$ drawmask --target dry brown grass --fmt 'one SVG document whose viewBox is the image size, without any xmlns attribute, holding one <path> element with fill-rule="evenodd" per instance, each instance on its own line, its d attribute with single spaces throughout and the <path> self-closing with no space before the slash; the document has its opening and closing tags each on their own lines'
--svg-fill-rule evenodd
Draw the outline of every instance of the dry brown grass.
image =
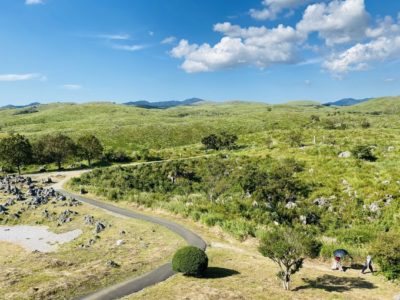
<svg viewBox="0 0 400 300">
<path fill-rule="evenodd" d="M 110 285 L 131 277 L 135 277 L 153 269 L 169 260 L 176 249 L 185 244 L 183 240 L 165 228 L 149 223 L 113 215 L 85 204 L 78 207 L 65 207 L 58 204 L 49 203 L 36 209 L 27 210 L 18 221 L 7 221 L 5 216 L 0 223 L 7 226 L 16 225 L 45 225 L 55 232 L 64 232 L 76 229 L 80 229 L 84 232 L 80 237 L 70 243 L 59 246 L 58 251 L 53 253 L 32 253 L 12 244 L 0 243 L 0 299 L 69 299 L 73 296 L 83 294 L 102 287 Z M 91 246 L 87 248 L 80 248 L 80 244 L 88 244 L 88 241 L 94 237 L 93 226 L 84 225 L 84 215 L 91 215 L 108 226 L 106 230 L 97 235 L 101 237 Z M 45 219 L 42 214 L 45 209 L 57 216 L 66 209 L 77 211 L 78 215 L 73 217 L 72 222 L 57 226 L 57 221 Z M 17 212 L 24 204 L 18 203 L 10 208 L 10 213 Z M 106 263 L 111 260 L 119 264 L 120 268 L 109 268 Z M 116 240 L 124 239 L 124 243 L 121 247 L 116 245 Z M 123 230 L 127 234 L 120 234 Z"/>
</svg>

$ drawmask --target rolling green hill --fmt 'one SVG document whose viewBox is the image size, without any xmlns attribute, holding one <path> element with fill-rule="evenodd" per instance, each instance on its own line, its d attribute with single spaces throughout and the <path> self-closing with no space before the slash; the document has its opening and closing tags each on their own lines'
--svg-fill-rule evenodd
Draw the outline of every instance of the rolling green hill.
<svg viewBox="0 0 400 300">
<path fill-rule="evenodd" d="M 132 151 L 144 148 L 155 149 L 160 149 L 197 144 L 208 133 L 225 131 L 237 134 L 242 139 L 246 140 L 246 136 L 271 131 L 277 134 L 281 131 L 299 130 L 303 128 L 311 128 L 315 130 L 321 130 L 329 128 L 329 121 L 331 127 L 346 123 L 347 129 L 359 128 L 361 123 L 367 118 L 373 129 L 384 128 L 400 128 L 400 122 L 395 113 L 400 111 L 400 98 L 383 98 L 374 100 L 352 107 L 342 108 L 326 107 L 313 102 L 291 102 L 286 104 L 274 105 L 259 103 L 238 102 L 216 103 L 205 103 L 197 106 L 179 107 L 162 110 L 152 110 L 109 103 L 89 103 L 85 104 L 59 103 L 37 106 L 36 111 L 24 113 L 23 109 L 10 109 L 0 111 L 0 136 L 12 132 L 25 134 L 34 140 L 43 135 L 56 132 L 62 132 L 75 137 L 87 132 L 96 134 L 106 146 L 123 150 Z M 311 116 L 317 116 L 320 121 L 315 122 L 311 120 Z M 373 112 L 387 113 L 391 115 L 383 116 Z"/>
<path fill-rule="evenodd" d="M 378 113 L 389 114 L 399 114 L 400 112 L 400 97 L 382 97 L 384 98 L 379 98 L 370 100 L 347 108 L 348 110 L 362 112 Z"/>
</svg>

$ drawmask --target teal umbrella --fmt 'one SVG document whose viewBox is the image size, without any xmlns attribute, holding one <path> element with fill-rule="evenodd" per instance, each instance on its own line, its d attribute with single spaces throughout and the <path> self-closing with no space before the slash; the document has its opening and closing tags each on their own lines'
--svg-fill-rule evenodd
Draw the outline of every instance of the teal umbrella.
<svg viewBox="0 0 400 300">
<path fill-rule="evenodd" d="M 347 256 L 350 256 L 347 250 L 343 249 L 338 249 L 334 251 L 333 254 L 336 258 L 337 257 L 343 258 Z"/>
</svg>

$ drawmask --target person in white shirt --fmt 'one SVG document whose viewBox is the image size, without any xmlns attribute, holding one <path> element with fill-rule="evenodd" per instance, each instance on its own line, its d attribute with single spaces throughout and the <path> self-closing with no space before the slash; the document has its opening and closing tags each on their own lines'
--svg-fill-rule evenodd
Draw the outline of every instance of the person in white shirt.
<svg viewBox="0 0 400 300">
<path fill-rule="evenodd" d="M 362 273 L 363 275 L 368 268 L 371 272 L 372 274 L 374 271 L 372 265 L 372 257 L 369 255 L 368 255 L 365 263 L 362 269 L 361 273 Z"/>
</svg>

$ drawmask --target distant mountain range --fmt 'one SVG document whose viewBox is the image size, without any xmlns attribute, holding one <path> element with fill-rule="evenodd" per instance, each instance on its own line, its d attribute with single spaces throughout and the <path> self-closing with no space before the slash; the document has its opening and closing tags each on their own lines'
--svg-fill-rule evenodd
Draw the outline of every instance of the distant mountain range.
<svg viewBox="0 0 400 300">
<path fill-rule="evenodd" d="M 40 103 L 38 102 L 34 102 L 26 105 L 15 106 L 17 105 L 8 105 L 0 107 L 0 109 L 15 109 L 26 108 L 40 105 Z"/>
<path fill-rule="evenodd" d="M 123 103 L 123 105 L 132 106 L 149 109 L 164 109 L 181 106 L 189 106 L 199 104 L 206 101 L 199 98 L 191 98 L 181 101 L 177 100 L 163 101 L 152 102 L 144 100 L 134 101 Z M 328 106 L 350 106 L 362 103 L 374 99 L 372 98 L 359 99 L 349 98 L 346 98 L 326 103 L 321 105 Z M 17 109 L 28 108 L 38 106 L 42 104 L 38 102 L 34 102 L 26 105 L 8 105 L 0 107 L 0 110 L 9 109 Z"/>
<path fill-rule="evenodd" d="M 345 98 L 332 102 L 325 103 L 322 105 L 327 106 L 350 106 L 354 105 L 371 100 L 372 98 L 359 99 L 349 98 Z"/>
<path fill-rule="evenodd" d="M 168 101 L 150 102 L 145 100 L 129 102 L 122 104 L 129 106 L 134 106 L 142 108 L 153 109 L 163 109 L 175 107 L 180 106 L 188 106 L 196 104 L 198 104 L 205 101 L 203 99 L 195 98 L 192 98 L 181 101 L 175 100 Z"/>
</svg>

